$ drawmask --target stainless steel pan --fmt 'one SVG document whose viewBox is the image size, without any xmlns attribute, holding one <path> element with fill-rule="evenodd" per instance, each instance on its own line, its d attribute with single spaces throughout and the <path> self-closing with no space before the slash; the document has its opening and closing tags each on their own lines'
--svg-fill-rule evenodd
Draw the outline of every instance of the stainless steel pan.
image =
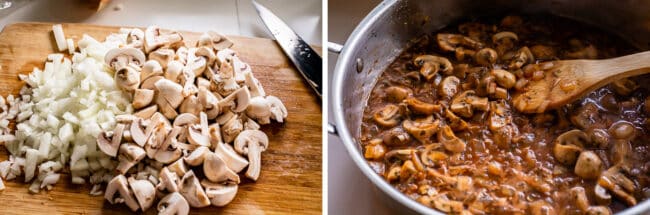
<svg viewBox="0 0 650 215">
<path fill-rule="evenodd" d="M 371 169 L 364 158 L 358 140 L 362 114 L 371 90 L 380 74 L 414 38 L 433 32 L 453 22 L 466 17 L 470 17 L 516 13 L 525 14 L 544 13 L 567 17 L 579 21 L 591 24 L 618 34 L 641 49 L 647 50 L 650 46 L 650 1 L 626 0 L 613 1 L 607 0 L 530 0 L 526 1 L 506 0 L 481 1 L 465 0 L 387 0 L 378 5 L 357 27 L 342 47 L 329 47 L 335 52 L 341 52 L 336 65 L 330 89 L 331 113 L 336 121 L 330 127 L 329 131 L 337 134 L 344 144 L 352 159 L 369 180 L 390 199 L 388 203 L 397 203 L 398 207 L 403 207 L 405 213 L 441 214 L 408 198 L 395 189 Z M 645 201 L 621 213 L 624 214 L 638 214 L 650 212 L 650 201 Z"/>
</svg>

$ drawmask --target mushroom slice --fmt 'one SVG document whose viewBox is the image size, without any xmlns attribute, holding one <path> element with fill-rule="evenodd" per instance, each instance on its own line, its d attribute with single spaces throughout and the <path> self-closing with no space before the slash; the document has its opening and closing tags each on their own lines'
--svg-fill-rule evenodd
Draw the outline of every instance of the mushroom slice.
<svg viewBox="0 0 650 215">
<path fill-rule="evenodd" d="M 525 65 L 525 64 L 532 63 L 535 61 L 534 57 L 528 47 L 524 46 L 518 50 L 513 59 L 510 63 L 508 67 L 509 69 L 514 70 L 518 69 Z"/>
<path fill-rule="evenodd" d="M 502 31 L 504 32 L 500 32 L 493 35 L 492 38 L 493 43 L 498 43 L 505 39 L 510 39 L 516 41 L 518 40 L 518 36 L 515 33 L 507 31 Z"/>
<path fill-rule="evenodd" d="M 196 46 L 209 46 L 214 49 L 220 51 L 229 48 L 233 46 L 233 43 L 226 37 L 216 32 L 212 31 L 209 31 L 205 33 L 199 38 L 198 45 Z"/>
<path fill-rule="evenodd" d="M 113 144 L 111 140 L 109 139 L 112 135 L 113 137 L 113 132 L 103 132 L 98 135 L 98 136 L 96 141 L 97 145 L 101 151 L 108 155 L 114 158 L 117 154 L 119 146 L 119 141 L 117 144 Z"/>
<path fill-rule="evenodd" d="M 424 119 L 414 120 L 416 121 L 410 120 L 403 120 L 402 126 L 407 132 L 413 136 L 419 141 L 423 143 L 426 143 L 430 141 L 430 137 L 438 131 L 440 123 L 440 121 L 438 120 L 433 121 L 433 118 L 431 116 Z"/>
<path fill-rule="evenodd" d="M 199 119 L 196 115 L 189 113 L 182 113 L 176 117 L 173 123 L 173 126 L 176 127 L 181 127 L 187 125 L 197 124 L 199 123 Z"/>
<path fill-rule="evenodd" d="M 609 207 L 605 206 L 591 206 L 585 211 L 585 215 L 611 215 L 612 213 L 612 212 Z"/>
<path fill-rule="evenodd" d="M 475 96 L 475 92 L 472 90 L 468 90 L 466 91 L 465 91 L 453 98 L 452 102 L 449 108 L 452 112 L 466 118 L 469 118 L 473 116 L 474 112 L 473 113 L 472 103 L 473 101 L 479 99 Z"/>
<path fill-rule="evenodd" d="M 416 113 L 426 115 L 430 115 L 437 112 L 441 111 L 442 107 L 441 106 L 437 104 L 433 104 L 422 101 L 414 97 L 409 97 L 404 101 L 407 105 L 409 109 L 410 110 Z M 395 110 L 399 112 L 399 109 Z"/>
<path fill-rule="evenodd" d="M 198 166 L 202 164 L 207 153 L 211 153 L 208 147 L 201 146 L 196 149 L 184 157 L 185 162 L 189 165 L 192 166 Z"/>
<path fill-rule="evenodd" d="M 164 78 L 161 76 L 152 76 L 148 78 L 142 81 L 142 82 L 140 85 L 140 89 L 148 89 L 153 90 L 155 89 L 155 85 L 154 84 Z"/>
<path fill-rule="evenodd" d="M 140 78 L 141 80 L 145 80 L 151 77 L 156 76 L 162 76 L 163 74 L 163 68 L 159 62 L 154 60 L 149 60 L 145 62 L 143 66 L 140 74 Z"/>
<path fill-rule="evenodd" d="M 208 134 L 210 135 L 211 149 L 215 149 L 217 146 L 217 144 L 223 143 L 221 135 L 221 129 L 219 124 L 218 123 L 214 123 L 208 126 Z"/>
<path fill-rule="evenodd" d="M 443 97 L 450 98 L 455 96 L 458 92 L 460 88 L 460 79 L 454 76 L 447 76 L 442 80 L 438 86 L 438 94 Z"/>
<path fill-rule="evenodd" d="M 491 102 L 490 105 L 491 107 L 489 113 L 488 119 L 489 125 L 489 129 L 493 132 L 498 132 L 504 127 L 511 122 L 511 114 L 509 114 L 509 109 L 506 104 L 504 100 L 502 100 L 498 102 Z"/>
<path fill-rule="evenodd" d="M 220 207 L 224 206 L 228 204 L 233 200 L 237 193 L 238 188 L 238 184 L 220 184 L 211 182 L 206 180 L 202 180 L 201 183 L 205 188 L 205 192 L 210 200 L 212 205 L 215 206 Z"/>
<path fill-rule="evenodd" d="M 267 95 L 266 94 L 262 86 L 259 81 L 259 80 L 254 77 L 252 72 L 245 72 L 244 75 L 246 87 L 247 85 L 250 89 L 250 93 L 252 97 L 256 97 L 259 96 L 263 97 Z"/>
<path fill-rule="evenodd" d="M 214 119 L 219 115 L 220 111 L 219 101 L 217 97 L 211 92 L 207 89 L 199 89 L 198 95 L 198 99 L 200 104 L 204 109 L 207 115 L 208 119 Z"/>
<path fill-rule="evenodd" d="M 437 56 L 427 55 L 421 55 L 416 57 L 413 62 L 415 65 L 420 67 L 420 74 L 427 80 L 433 79 L 439 71 L 444 72 L 442 73 L 448 74 L 453 71 L 453 67 L 450 61 L 446 58 Z"/>
<path fill-rule="evenodd" d="M 603 164 L 601 160 L 595 152 L 589 151 L 584 151 L 580 153 L 580 154 L 577 160 L 574 171 L 576 175 L 580 176 L 584 179 L 597 179 L 603 170 Z"/>
<path fill-rule="evenodd" d="M 218 155 L 216 153 L 208 152 L 205 156 L 204 160 L 203 169 L 205 175 L 210 181 L 218 183 L 227 182 L 233 182 L 239 184 L 240 180 L 239 176 L 233 170 L 229 169 L 225 161 Z"/>
<path fill-rule="evenodd" d="M 243 87 L 238 89 L 226 97 L 222 100 L 219 101 L 219 106 L 224 107 L 229 106 L 232 111 L 238 113 L 239 113 L 247 109 L 251 99 L 250 94 L 247 87 Z"/>
<path fill-rule="evenodd" d="M 131 176 L 128 180 L 130 186 L 139 204 L 142 211 L 146 211 L 152 206 L 155 199 L 155 195 L 156 191 L 152 183 L 147 180 L 137 180 Z"/>
<path fill-rule="evenodd" d="M 452 129 L 454 131 L 462 131 L 467 129 L 468 127 L 468 123 L 464 120 L 461 118 L 457 116 L 451 111 L 447 109 L 443 112 L 445 112 L 445 116 L 448 120 L 448 124 Z"/>
<path fill-rule="evenodd" d="M 177 145 L 178 143 L 176 139 L 177 136 L 180 132 L 181 128 L 175 127 L 169 134 L 166 138 L 160 149 L 155 153 L 154 159 L 159 162 L 166 164 L 173 162 L 179 159 L 182 155 L 182 151 Z"/>
<path fill-rule="evenodd" d="M 104 196 L 104 198 L 108 200 L 111 204 L 121 203 L 125 203 L 132 211 L 138 210 L 139 206 L 137 201 L 134 197 L 132 192 L 127 186 L 127 178 L 123 175 L 116 175 L 108 184 Z"/>
<path fill-rule="evenodd" d="M 475 54 L 475 61 L 479 64 L 484 66 L 488 66 L 494 64 L 498 58 L 498 54 L 497 53 L 494 49 L 488 48 L 484 48 L 480 50 Z"/>
<path fill-rule="evenodd" d="M 580 210 L 585 211 L 589 206 L 589 201 L 587 198 L 585 190 L 583 187 L 577 186 L 579 187 L 574 187 L 570 189 L 570 199 L 574 201 L 574 205 L 576 205 Z"/>
<path fill-rule="evenodd" d="M 133 114 L 135 116 L 143 119 L 147 119 L 151 118 L 152 115 L 157 112 L 157 105 L 151 105 L 147 107 L 138 111 Z"/>
<path fill-rule="evenodd" d="M 214 90 L 223 96 L 228 96 L 236 90 L 240 88 L 236 82 L 235 77 L 234 70 L 230 63 L 221 63 L 219 69 L 218 68 L 219 73 L 212 76 L 211 80 L 214 85 Z"/>
<path fill-rule="evenodd" d="M 235 140 L 234 145 L 235 150 L 239 153 L 244 155 L 248 155 L 249 165 L 246 175 L 249 179 L 256 180 L 258 179 L 261 166 L 261 153 L 267 149 L 269 141 L 267 136 L 264 132 L 257 130 L 245 130 L 240 133 Z"/>
<path fill-rule="evenodd" d="M 140 109 L 149 105 L 153 100 L 154 95 L 154 91 L 153 90 L 145 89 L 135 89 L 133 96 L 133 98 L 132 105 L 134 109 Z"/>
<path fill-rule="evenodd" d="M 118 166 L 116 167 L 116 171 L 120 174 L 126 174 L 130 168 L 142 160 L 146 155 L 145 150 L 139 146 L 135 144 L 129 143 L 120 145 L 119 154 L 118 158 L 119 162 Z"/>
<path fill-rule="evenodd" d="M 613 193 L 616 197 L 624 202 L 629 206 L 633 206 L 637 204 L 637 201 L 632 192 L 636 189 L 635 183 L 622 173 L 622 169 L 619 164 L 613 166 L 601 174 L 597 181 L 599 185 Z"/>
<path fill-rule="evenodd" d="M 172 108 L 176 108 L 183 102 L 183 98 L 182 93 L 183 88 L 181 85 L 166 79 L 162 79 L 158 81 L 157 81 L 154 85 L 160 96 L 166 100 Z"/>
<path fill-rule="evenodd" d="M 210 147 L 210 139 L 209 135 L 204 135 L 203 133 L 203 129 L 200 124 L 197 124 L 193 125 L 187 126 L 188 138 L 187 138 L 190 143 L 199 146 Z M 204 129 L 207 131 L 208 127 Z"/>
<path fill-rule="evenodd" d="M 286 107 L 284 105 L 280 99 L 274 96 L 267 96 L 266 99 L 269 103 L 271 105 L 271 109 L 270 109 L 272 113 L 271 118 L 272 118 L 278 122 L 282 123 L 285 118 L 287 118 L 288 114 Z"/>
<path fill-rule="evenodd" d="M 235 139 L 240 133 L 243 129 L 243 125 L 241 119 L 235 115 L 235 116 L 229 119 L 222 127 L 221 131 L 224 142 L 229 143 L 235 140 Z"/>
<path fill-rule="evenodd" d="M 232 146 L 219 142 L 216 147 L 214 153 L 218 155 L 225 161 L 227 167 L 237 173 L 241 172 L 249 163 L 245 158 L 240 155 L 236 153 Z"/>
<path fill-rule="evenodd" d="M 159 184 L 157 185 L 157 189 L 161 191 L 165 190 L 169 192 L 176 192 L 180 191 L 178 189 L 179 179 L 177 174 L 169 170 L 168 167 L 164 167 L 160 170 L 159 177 Z"/>
<path fill-rule="evenodd" d="M 183 159 L 178 159 L 178 160 L 166 167 L 168 168 L 170 172 L 172 172 L 176 174 L 180 177 L 183 177 L 189 170 L 185 163 Z"/>
<path fill-rule="evenodd" d="M 129 131 L 130 131 L 131 137 L 132 140 L 141 147 L 145 147 L 144 146 L 148 138 L 148 136 L 146 136 L 145 131 L 143 126 L 144 120 L 140 119 L 137 119 L 131 123 Z"/>
<path fill-rule="evenodd" d="M 116 70 L 114 78 L 116 84 L 119 88 L 128 92 L 135 91 L 133 90 L 137 89 L 140 84 L 140 76 L 139 71 L 135 68 L 131 66 L 125 66 Z"/>
<path fill-rule="evenodd" d="M 252 98 L 246 112 L 247 116 L 257 120 L 260 124 L 269 124 L 272 113 L 271 110 L 271 106 L 268 101 L 264 98 L 260 96 L 257 96 Z"/>
<path fill-rule="evenodd" d="M 443 144 L 444 148 L 449 151 L 452 152 L 457 153 L 464 152 L 466 147 L 466 143 L 464 141 L 457 137 L 455 135 L 450 127 L 446 125 L 444 125 L 440 131 L 438 133 L 438 141 Z"/>
<path fill-rule="evenodd" d="M 509 89 L 515 86 L 517 80 L 514 74 L 505 70 L 501 69 L 493 69 L 495 70 L 491 70 L 491 75 L 493 75 L 494 76 L 497 83 L 498 84 L 506 89 Z"/>
<path fill-rule="evenodd" d="M 611 202 L 611 196 L 607 191 L 605 188 L 598 184 L 597 183 L 594 187 L 594 195 L 596 199 L 596 202 L 601 205 L 609 205 Z"/>
<path fill-rule="evenodd" d="M 409 88 L 397 86 L 391 86 L 385 89 L 386 95 L 386 100 L 390 101 L 391 102 L 401 102 L 413 94 L 412 90 Z"/>
<path fill-rule="evenodd" d="M 480 48 L 484 45 L 472 39 L 458 34 L 446 34 L 440 33 L 438 34 L 437 35 L 437 41 L 440 48 L 444 51 L 454 51 L 459 47 L 465 47 L 470 48 L 475 50 Z"/>
<path fill-rule="evenodd" d="M 134 28 L 130 30 L 129 31 L 126 42 L 129 46 L 140 50 L 141 49 L 143 48 L 144 42 L 144 31 L 138 28 Z"/>
<path fill-rule="evenodd" d="M 173 60 L 175 56 L 175 51 L 171 49 L 165 48 L 161 48 L 149 53 L 148 57 L 149 61 L 154 61 L 160 63 L 157 65 L 162 67 L 162 68 L 158 73 L 157 71 L 157 75 L 163 75 L 162 69 L 166 68 L 169 62 Z"/>
<path fill-rule="evenodd" d="M 179 108 L 180 113 L 189 113 L 194 115 L 198 115 L 203 109 L 203 107 L 198 98 L 194 95 L 190 95 L 184 99 Z"/>
<path fill-rule="evenodd" d="M 566 165 L 573 165 L 582 151 L 585 143 L 589 142 L 588 136 L 583 132 L 579 130 L 575 129 L 574 130 L 568 131 L 562 134 L 554 141 L 554 145 L 553 152 L 556 160 Z"/>
<path fill-rule="evenodd" d="M 160 215 L 185 215 L 189 214 L 190 207 L 188 203 L 182 195 L 178 192 L 172 192 L 160 200 L 157 206 L 157 209 Z"/>
<path fill-rule="evenodd" d="M 112 68 L 117 71 L 126 66 L 131 65 L 138 67 L 142 66 L 146 60 L 144 53 L 138 49 L 134 48 L 115 48 L 108 51 L 105 55 L 104 59 L 106 64 Z"/>
<path fill-rule="evenodd" d="M 190 170 L 182 177 L 181 182 L 179 187 L 180 193 L 187 201 L 191 207 L 199 208 L 204 207 L 210 205 L 210 201 L 200 183 L 198 179 L 192 170 Z"/>
<path fill-rule="evenodd" d="M 168 62 L 166 69 L 163 74 L 164 78 L 175 82 L 179 80 L 179 76 L 180 76 L 183 70 L 184 64 L 177 60 L 172 60 Z"/>
<path fill-rule="evenodd" d="M 157 26 L 150 26 L 145 30 L 144 45 L 144 50 L 148 53 L 164 45 L 179 42 L 183 40 L 181 34 L 177 32 L 164 32 Z"/>
</svg>

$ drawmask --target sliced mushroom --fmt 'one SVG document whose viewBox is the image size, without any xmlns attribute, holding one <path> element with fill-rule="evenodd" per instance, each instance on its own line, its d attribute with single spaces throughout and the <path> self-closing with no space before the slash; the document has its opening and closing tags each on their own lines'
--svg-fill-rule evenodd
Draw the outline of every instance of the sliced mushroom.
<svg viewBox="0 0 650 215">
<path fill-rule="evenodd" d="M 180 132 L 181 128 L 175 127 L 166 137 L 158 150 L 156 151 L 154 159 L 159 162 L 164 164 L 168 164 L 173 162 L 177 160 L 181 157 L 182 153 L 181 149 L 177 146 L 177 142 L 176 137 Z"/>
<path fill-rule="evenodd" d="M 208 206 L 210 205 L 210 201 L 205 192 L 198 179 L 192 170 L 190 170 L 182 177 L 181 182 L 179 187 L 180 191 L 180 194 L 184 197 L 191 207 L 199 208 Z"/>
<path fill-rule="evenodd" d="M 183 87 L 181 85 L 166 79 L 161 79 L 154 84 L 156 89 L 157 90 L 160 97 L 164 98 L 164 102 L 165 101 L 173 108 L 177 108 L 183 101 L 182 91 Z"/>
<path fill-rule="evenodd" d="M 224 142 L 223 141 L 221 134 L 221 129 L 219 123 L 214 123 L 208 126 L 208 133 L 210 137 L 211 147 L 209 148 L 213 149 L 217 148 L 217 145 Z"/>
<path fill-rule="evenodd" d="M 119 88 L 128 92 L 134 91 L 140 84 L 140 76 L 139 71 L 135 68 L 131 66 L 125 66 L 116 70 L 114 79 L 116 84 Z"/>
<path fill-rule="evenodd" d="M 172 172 L 167 168 L 169 167 L 164 167 L 160 170 L 159 177 L 159 183 L 156 188 L 161 191 L 165 190 L 169 192 L 178 192 L 178 185 L 180 181 L 180 179 L 176 173 Z"/>
<path fill-rule="evenodd" d="M 524 46 L 518 50 L 513 59 L 510 63 L 508 67 L 509 69 L 514 70 L 518 69 L 525 65 L 529 63 L 533 63 L 535 61 L 534 57 L 530 51 L 528 47 Z"/>
<path fill-rule="evenodd" d="M 103 132 L 98 135 L 97 142 L 97 144 L 101 151 L 108 155 L 112 157 L 116 157 L 122 138 L 123 132 L 125 128 L 125 124 L 117 124 L 115 127 L 114 131 L 110 133 L 106 132 Z M 111 134 L 110 138 L 112 138 L 110 141 L 108 140 L 109 136 L 109 134 Z"/>
<path fill-rule="evenodd" d="M 272 113 L 271 112 L 271 107 L 268 101 L 264 98 L 260 96 L 258 96 L 251 99 L 246 111 L 247 116 L 257 120 L 261 124 L 269 124 Z M 380 113 L 379 111 L 378 114 Z"/>
<path fill-rule="evenodd" d="M 167 65 L 166 69 L 163 74 L 164 78 L 175 82 L 179 80 L 179 76 L 180 76 L 183 70 L 184 64 L 177 60 L 171 60 Z"/>
<path fill-rule="evenodd" d="M 120 161 L 116 169 L 119 174 L 126 174 L 128 170 L 143 159 L 147 155 L 143 148 L 135 144 L 125 143 L 120 146 L 118 160 Z"/>
<path fill-rule="evenodd" d="M 448 121 L 448 125 L 452 128 L 453 131 L 462 131 L 467 129 L 468 127 L 468 123 L 464 120 L 461 118 L 457 116 L 451 111 L 449 109 L 445 109 L 445 117 L 446 117 Z"/>
<path fill-rule="evenodd" d="M 155 89 L 155 85 L 154 84 L 164 78 L 161 76 L 152 76 L 142 81 L 140 85 L 140 89 L 148 89 L 153 90 Z"/>
<path fill-rule="evenodd" d="M 418 140 L 423 143 L 429 142 L 430 137 L 434 135 L 439 130 L 440 121 L 438 120 L 433 121 L 433 117 L 426 117 L 428 118 L 412 121 L 414 120 L 403 120 L 402 126 L 406 131 Z"/>
<path fill-rule="evenodd" d="M 282 123 L 287 117 L 288 116 L 288 112 L 286 108 L 280 99 L 274 96 L 268 95 L 270 96 L 266 96 L 266 100 L 267 100 L 271 107 L 271 114 L 272 112 L 271 118 L 272 118 L 278 122 Z"/>
<path fill-rule="evenodd" d="M 138 49 L 142 49 L 144 44 L 144 31 L 138 28 L 132 28 L 134 29 L 130 29 L 126 41 L 129 46 Z"/>
<path fill-rule="evenodd" d="M 226 164 L 227 167 L 235 172 L 241 172 L 244 168 L 248 166 L 249 162 L 245 158 L 240 155 L 236 153 L 232 146 L 228 144 L 220 143 L 218 143 L 215 149 L 214 153 L 216 154 L 223 159 Z"/>
<path fill-rule="evenodd" d="M 185 163 L 183 159 L 178 159 L 178 160 L 174 162 L 168 166 L 166 167 L 168 168 L 170 172 L 172 172 L 176 174 L 180 177 L 183 177 L 189 170 Z"/>
<path fill-rule="evenodd" d="M 210 198 L 211 203 L 213 206 L 222 207 L 228 204 L 233 200 L 237 193 L 238 188 L 238 184 L 220 184 L 211 182 L 206 180 L 202 180 L 201 183 L 205 188 L 206 195 Z"/>
<path fill-rule="evenodd" d="M 144 63 L 144 64 L 140 73 L 140 80 L 146 80 L 151 77 L 156 76 L 162 76 L 163 74 L 163 68 L 158 61 L 153 60 L 149 60 Z"/>
<path fill-rule="evenodd" d="M 437 104 L 433 104 L 422 101 L 414 97 L 409 97 L 404 101 L 407 105 L 409 109 L 410 110 L 416 113 L 426 115 L 430 115 L 437 112 L 440 112 L 442 108 L 441 106 Z M 398 109 L 395 111 L 399 111 L 399 107 Z"/>
<path fill-rule="evenodd" d="M 493 35 L 492 38 L 493 43 L 496 44 L 496 48 L 498 53 L 503 55 L 507 51 L 513 48 L 514 46 L 514 42 L 518 40 L 518 36 L 515 33 L 507 31 L 503 31 L 505 32 L 500 32 Z"/>
<path fill-rule="evenodd" d="M 472 90 L 468 90 L 466 91 L 465 91 L 453 98 L 452 102 L 449 108 L 452 112 L 466 118 L 468 118 L 472 117 L 474 113 L 473 111 L 472 104 L 473 100 L 479 99 L 475 96 L 475 92 Z"/>
<path fill-rule="evenodd" d="M 577 186 L 579 187 L 574 187 L 570 189 L 569 194 L 570 194 L 570 198 L 573 202 L 581 211 L 586 211 L 589 206 L 589 201 L 586 195 L 585 189 L 583 187 Z"/>
<path fill-rule="evenodd" d="M 208 119 L 214 119 L 221 113 L 220 110 L 219 101 L 218 99 L 213 93 L 206 89 L 199 89 L 198 95 L 198 99 L 200 104 L 204 110 L 207 115 Z M 252 98 L 250 102 L 251 106 L 252 104 Z M 249 106 L 250 109 L 250 104 Z"/>
<path fill-rule="evenodd" d="M 158 65 L 162 67 L 158 75 L 163 75 L 162 70 L 166 68 L 169 62 L 173 60 L 176 55 L 174 50 L 166 48 L 161 48 L 149 53 L 148 56 L 149 61 L 155 61 L 159 63 Z"/>
<path fill-rule="evenodd" d="M 595 152 L 589 151 L 584 151 L 580 153 L 580 154 L 577 160 L 574 171 L 576 175 L 580 176 L 584 179 L 597 179 L 600 174 L 603 170 L 603 164 L 601 160 Z"/>
<path fill-rule="evenodd" d="M 151 105 L 138 111 L 133 114 L 133 115 L 143 119 L 147 119 L 151 118 L 152 115 L 157 112 L 158 109 L 157 105 Z"/>
<path fill-rule="evenodd" d="M 460 79 L 454 76 L 447 76 L 442 80 L 438 86 L 438 94 L 443 97 L 450 98 L 457 94 L 460 88 Z"/>
<path fill-rule="evenodd" d="M 240 179 L 238 175 L 233 170 L 229 169 L 225 161 L 218 155 L 216 153 L 208 152 L 205 156 L 204 160 L 203 169 L 205 176 L 211 181 L 217 183 L 230 182 L 239 183 Z"/>
<path fill-rule="evenodd" d="M 488 66 L 494 64 L 498 58 L 498 55 L 496 51 L 490 48 L 484 48 L 480 50 L 475 54 L 475 59 L 476 63 L 477 63 L 484 66 Z"/>
<path fill-rule="evenodd" d="M 230 107 L 231 110 L 236 113 L 239 113 L 247 109 L 248 105 L 250 104 L 251 98 L 248 88 L 244 87 L 236 90 L 222 100 L 219 101 L 219 106 L 222 107 Z"/>
<path fill-rule="evenodd" d="M 458 153 L 463 152 L 465 151 L 466 145 L 464 141 L 457 137 L 455 135 L 450 127 L 446 125 L 444 125 L 438 133 L 438 141 L 443 144 L 444 148 L 449 151 L 451 152 Z"/>
<path fill-rule="evenodd" d="M 175 43 L 183 40 L 182 36 L 177 32 L 163 32 L 159 27 L 155 26 L 150 26 L 145 30 L 144 45 L 144 50 L 148 53 L 164 45 Z"/>
<path fill-rule="evenodd" d="M 609 207 L 605 206 L 591 206 L 585 211 L 585 215 L 611 215 L 612 213 L 612 212 Z"/>
<path fill-rule="evenodd" d="M 233 46 L 233 43 L 226 37 L 213 31 L 209 31 L 205 33 L 199 38 L 198 45 L 196 46 L 209 46 L 219 51 L 229 48 Z"/>
<path fill-rule="evenodd" d="M 203 130 L 207 131 L 208 130 L 207 126 L 206 128 L 202 128 L 202 126 L 198 124 L 193 125 L 187 126 L 188 138 L 187 138 L 190 143 L 199 146 L 211 147 L 210 140 L 210 136 L 203 133 Z"/>
<path fill-rule="evenodd" d="M 172 192 L 160 200 L 157 206 L 158 211 L 160 215 L 185 215 L 189 214 L 190 207 L 188 203 L 182 195 L 178 192 Z"/>
<path fill-rule="evenodd" d="M 608 133 L 610 133 L 613 138 L 617 139 L 621 139 L 630 140 L 634 138 L 636 128 L 630 123 L 626 121 L 620 121 L 610 125 L 612 126 L 608 129 Z"/>
<path fill-rule="evenodd" d="M 190 95 L 184 99 L 179 108 L 180 113 L 189 113 L 195 115 L 199 115 L 199 114 L 203 109 L 203 107 L 199 100 L 196 96 L 192 95 Z"/>
<path fill-rule="evenodd" d="M 391 86 L 385 89 L 386 95 L 386 100 L 392 102 L 401 102 L 405 99 L 412 95 L 412 90 L 409 88 L 397 86 Z"/>
<path fill-rule="evenodd" d="M 207 153 L 211 153 L 208 147 L 201 146 L 196 149 L 184 157 L 184 159 L 187 164 L 191 166 L 198 166 L 202 164 Z"/>
<path fill-rule="evenodd" d="M 109 203 L 113 204 L 120 203 L 124 203 L 133 211 L 139 210 L 139 206 L 137 201 L 133 195 L 132 191 L 126 186 L 128 186 L 126 177 L 123 175 L 116 175 L 108 184 L 104 196 L 105 199 L 109 201 Z"/>
<path fill-rule="evenodd" d="M 599 185 L 608 190 L 618 198 L 624 202 L 629 206 L 633 206 L 637 204 L 637 201 L 632 192 L 636 189 L 635 183 L 622 173 L 622 169 L 619 164 L 611 167 L 607 171 L 603 172 L 598 180 L 598 185 Z"/>
<path fill-rule="evenodd" d="M 235 115 L 225 122 L 221 128 L 222 135 L 224 142 L 229 143 L 235 140 L 235 139 L 240 133 L 243 129 L 243 125 L 241 119 Z"/>
<path fill-rule="evenodd" d="M 198 114 L 196 115 L 188 113 L 184 113 L 177 116 L 174 121 L 173 124 L 174 127 L 181 127 L 181 126 L 197 124 L 200 122 L 198 117 L 197 116 Z"/>
<path fill-rule="evenodd" d="M 609 205 L 611 202 L 611 195 L 609 194 L 605 188 L 598 184 L 597 183 L 594 187 L 594 195 L 597 203 L 601 205 Z"/>
<path fill-rule="evenodd" d="M 231 63 L 221 63 L 219 69 L 218 68 L 219 73 L 215 75 L 211 78 L 211 83 L 212 81 L 214 90 L 222 96 L 227 96 L 239 88 L 240 88 L 236 82 L 235 77 L 234 70 L 230 64 Z"/>
<path fill-rule="evenodd" d="M 505 70 L 499 69 L 495 69 L 491 71 L 491 73 L 495 78 L 497 84 L 505 88 L 505 89 L 509 89 L 515 86 L 517 80 L 514 74 Z"/>
<path fill-rule="evenodd" d="M 147 180 L 137 180 L 131 176 L 128 180 L 129 184 L 142 211 L 146 211 L 152 206 L 155 199 L 155 195 L 156 191 L 152 183 Z"/>
<path fill-rule="evenodd" d="M 462 46 L 463 47 L 467 47 L 475 50 L 479 49 L 484 45 L 472 39 L 471 38 L 456 34 L 446 34 L 440 33 L 438 34 L 437 35 L 437 41 L 440 48 L 444 51 L 455 51 L 458 47 Z"/>
<path fill-rule="evenodd" d="M 240 133 L 235 140 L 234 145 L 235 150 L 239 153 L 244 155 L 248 155 L 249 165 L 248 169 L 245 175 L 249 178 L 253 180 L 257 180 L 258 179 L 261 167 L 261 153 L 267 149 L 269 141 L 267 136 L 264 132 L 257 130 L 247 130 Z"/>
<path fill-rule="evenodd" d="M 145 89 L 136 89 L 134 92 L 132 105 L 134 109 L 140 109 L 149 105 L 153 100 L 154 95 L 154 91 L 153 90 Z"/>
<path fill-rule="evenodd" d="M 427 55 L 422 55 L 415 58 L 413 62 L 416 66 L 420 67 L 420 73 L 426 80 L 430 80 L 440 71 L 446 74 L 453 72 L 453 67 L 450 61 L 446 58 L 437 56 Z"/>
<path fill-rule="evenodd" d="M 137 67 L 139 67 L 143 65 L 146 59 L 144 53 L 138 49 L 134 48 L 115 48 L 108 51 L 105 55 L 104 59 L 106 64 L 112 68 L 117 71 L 124 67 L 131 65 Z"/>
<path fill-rule="evenodd" d="M 399 127 L 395 127 L 383 133 L 383 142 L 390 146 L 396 146 L 403 145 L 407 143 L 411 140 L 410 135 L 403 130 L 403 128 Z"/>
<path fill-rule="evenodd" d="M 588 137 L 585 133 L 579 130 L 575 129 L 575 130 L 568 131 L 558 136 L 554 142 L 554 146 L 553 151 L 555 159 L 562 163 L 566 165 L 573 165 L 582 151 L 584 146 L 586 142 L 589 142 Z"/>
</svg>

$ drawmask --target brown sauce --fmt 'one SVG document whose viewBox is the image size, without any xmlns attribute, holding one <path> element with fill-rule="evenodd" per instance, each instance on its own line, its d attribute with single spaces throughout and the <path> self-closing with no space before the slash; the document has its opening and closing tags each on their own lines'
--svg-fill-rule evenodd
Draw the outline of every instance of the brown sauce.
<svg viewBox="0 0 650 215">
<path fill-rule="evenodd" d="M 618 37 L 595 28 L 561 18 L 545 16 L 533 17 L 507 16 L 500 20 L 480 19 L 448 27 L 418 40 L 398 57 L 382 74 L 372 92 L 363 114 L 362 134 L 360 138 L 366 158 L 374 170 L 407 196 L 425 205 L 443 212 L 458 214 L 610 214 L 632 206 L 650 197 L 650 136 L 648 132 L 650 125 L 650 75 L 621 80 L 593 92 L 581 100 L 557 110 L 549 110 L 540 114 L 522 114 L 513 108 L 512 95 L 518 90 L 524 89 L 527 82 L 538 80 L 545 75 L 541 63 L 554 60 L 583 58 L 602 59 L 629 54 L 638 51 Z"/>
</svg>

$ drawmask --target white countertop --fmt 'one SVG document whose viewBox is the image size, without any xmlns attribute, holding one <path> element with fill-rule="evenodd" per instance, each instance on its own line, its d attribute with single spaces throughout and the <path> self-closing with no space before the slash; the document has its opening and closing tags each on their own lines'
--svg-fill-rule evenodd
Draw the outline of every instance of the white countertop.
<svg viewBox="0 0 650 215">
<path fill-rule="evenodd" d="M 400 211 L 387 207 L 385 202 L 377 196 L 377 192 L 381 192 L 366 178 L 349 156 L 344 146 L 336 135 L 328 135 L 328 201 L 328 210 L 329 214 L 345 215 L 349 214 L 353 215 L 368 214 L 380 215 L 387 214 L 400 214 Z M 329 14 L 328 33 L 329 41 L 343 44 L 359 22 L 381 1 L 379 0 L 356 1 L 336 0 L 329 0 L 328 6 Z M 328 71 L 328 79 L 331 83 L 331 75 L 336 64 L 337 55 L 333 54 L 329 54 Z M 331 114 L 329 116 L 329 122 L 333 122 L 333 118 Z"/>
<path fill-rule="evenodd" d="M 112 0 L 105 8 L 98 12 L 92 9 L 93 1 L 79 0 L 11 0 L 18 7 L 11 9 L 8 15 L 0 11 L 0 30 L 6 25 L 16 22 L 25 22 L 29 21 L 87 23 L 103 25 L 145 27 L 151 25 L 157 25 L 163 28 L 201 32 L 212 30 L 228 35 L 239 35 L 253 37 L 272 38 L 257 14 L 250 0 L 175 0 Z M 265 6 L 282 19 L 310 44 L 320 45 L 322 41 L 322 4 L 320 0 L 258 0 L 259 3 Z"/>
</svg>

